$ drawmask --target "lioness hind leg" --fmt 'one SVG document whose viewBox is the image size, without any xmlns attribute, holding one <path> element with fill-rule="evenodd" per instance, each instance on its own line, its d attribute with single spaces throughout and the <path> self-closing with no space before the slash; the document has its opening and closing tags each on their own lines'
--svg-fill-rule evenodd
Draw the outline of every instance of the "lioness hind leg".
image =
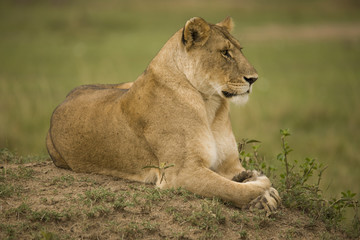
<svg viewBox="0 0 360 240">
<path fill-rule="evenodd" d="M 55 148 L 52 141 L 50 134 L 50 131 L 49 131 L 46 138 L 46 144 L 48 152 L 53 162 L 56 166 L 61 168 L 70 169 L 70 168 L 68 165 Z"/>
</svg>

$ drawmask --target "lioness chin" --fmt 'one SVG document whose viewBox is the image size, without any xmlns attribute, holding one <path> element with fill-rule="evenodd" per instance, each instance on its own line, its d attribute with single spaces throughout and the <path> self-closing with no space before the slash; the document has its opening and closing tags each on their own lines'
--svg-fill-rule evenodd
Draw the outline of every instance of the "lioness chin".
<svg viewBox="0 0 360 240">
<path fill-rule="evenodd" d="M 231 127 L 229 116 L 229 101 L 246 102 L 253 84 L 258 78 L 256 71 L 245 58 L 241 51 L 241 44 L 230 34 L 233 24 L 230 17 L 217 24 L 211 24 L 200 18 L 196 17 L 187 21 L 184 27 L 174 34 L 151 62 L 145 71 L 135 82 L 115 85 L 94 85 L 80 86 L 69 93 L 65 101 L 56 108 L 52 116 L 46 143 L 49 154 L 56 166 L 82 172 L 105 174 L 127 179 L 156 184 L 159 188 L 183 188 L 206 197 L 218 197 L 231 202 L 239 207 L 249 207 L 264 208 L 269 211 L 275 210 L 280 201 L 277 191 L 272 188 L 268 178 L 255 172 L 245 171 L 238 159 L 237 145 Z M 147 166 L 165 166 L 171 166 L 165 170 L 165 181 L 162 177 L 163 173 L 161 168 L 143 168 Z"/>
</svg>

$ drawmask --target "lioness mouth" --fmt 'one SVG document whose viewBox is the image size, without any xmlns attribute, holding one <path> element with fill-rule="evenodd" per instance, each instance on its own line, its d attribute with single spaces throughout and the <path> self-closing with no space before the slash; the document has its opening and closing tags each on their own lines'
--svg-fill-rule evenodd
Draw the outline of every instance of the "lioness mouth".
<svg viewBox="0 0 360 240">
<path fill-rule="evenodd" d="M 235 96 L 238 94 L 228 92 L 226 91 L 222 91 L 223 95 L 227 98 L 230 98 Z"/>
<path fill-rule="evenodd" d="M 223 95 L 227 98 L 229 98 L 240 95 L 244 95 L 249 93 L 249 89 L 247 92 L 241 94 L 231 93 L 226 91 L 222 91 Z"/>
</svg>

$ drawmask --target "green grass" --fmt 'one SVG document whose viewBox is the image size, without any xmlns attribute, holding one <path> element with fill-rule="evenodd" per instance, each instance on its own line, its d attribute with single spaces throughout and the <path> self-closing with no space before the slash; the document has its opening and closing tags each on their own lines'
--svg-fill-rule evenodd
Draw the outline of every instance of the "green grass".
<svg viewBox="0 0 360 240">
<path fill-rule="evenodd" d="M 264 0 L 250 1 L 188 1 L 139 1 L 108 1 L 104 2 L 90 1 L 62 2 L 30 1 L 1 1 L 0 6 L 0 149 L 7 148 L 26 154 L 45 154 L 45 138 L 52 111 L 72 88 L 81 84 L 102 83 L 115 83 L 135 80 L 169 37 L 191 17 L 200 16 L 213 23 L 229 15 L 234 18 L 236 25 L 234 35 L 240 39 L 245 47 L 244 52 L 259 72 L 260 80 L 255 84 L 249 105 L 232 109 L 233 128 L 237 138 L 254 138 L 263 141 L 261 149 L 268 161 L 276 165 L 274 157 L 279 151 L 278 132 L 280 128 L 290 128 L 296 137 L 290 140 L 296 151 L 293 156 L 300 159 L 306 156 L 316 157 L 329 167 L 324 177 L 326 183 L 332 183 L 327 194 L 332 195 L 346 189 L 360 193 L 360 176 L 357 171 L 360 167 L 360 150 L 358 146 L 360 139 L 360 106 L 359 83 L 360 40 L 337 40 L 333 39 L 305 40 L 300 39 L 282 40 L 258 39 L 254 42 L 246 40 L 246 29 L 267 26 L 272 24 L 291 27 L 318 24 L 343 24 L 360 22 L 359 6 L 357 2 L 340 0 L 294 1 L 277 0 L 269 2 Z"/>
</svg>

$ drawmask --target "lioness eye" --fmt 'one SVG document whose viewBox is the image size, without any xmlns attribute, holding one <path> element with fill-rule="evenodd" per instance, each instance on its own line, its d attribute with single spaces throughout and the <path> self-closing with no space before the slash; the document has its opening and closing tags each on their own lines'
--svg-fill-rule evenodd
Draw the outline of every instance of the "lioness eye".
<svg viewBox="0 0 360 240">
<path fill-rule="evenodd" d="M 229 54 L 229 50 L 222 50 L 221 53 L 222 55 L 228 58 L 231 58 L 232 57 L 230 53 Z"/>
</svg>

